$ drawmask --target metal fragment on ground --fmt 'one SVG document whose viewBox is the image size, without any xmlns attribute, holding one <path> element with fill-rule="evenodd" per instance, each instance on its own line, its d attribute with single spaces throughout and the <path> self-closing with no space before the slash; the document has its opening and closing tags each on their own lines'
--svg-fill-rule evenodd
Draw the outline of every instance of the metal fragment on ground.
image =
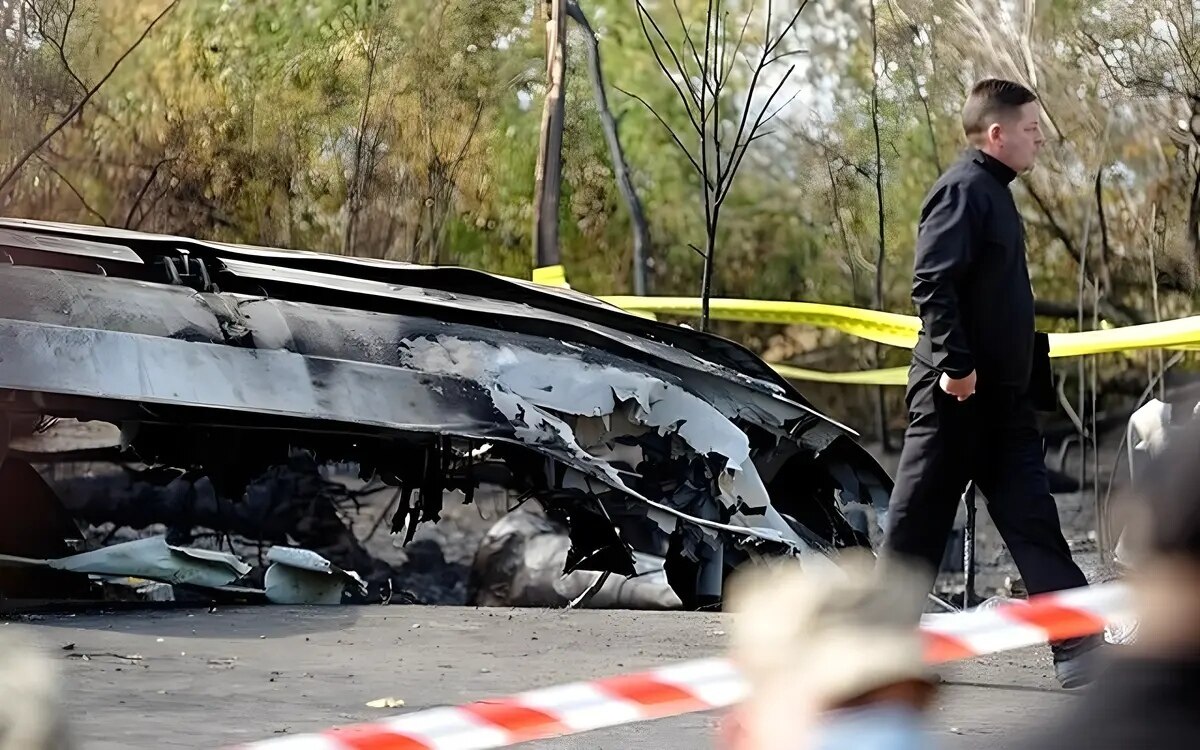
<svg viewBox="0 0 1200 750">
<path fill-rule="evenodd" d="M 342 603 L 344 592 L 349 588 L 365 594 L 365 587 L 360 576 L 356 573 L 343 570 L 315 552 L 303 549 L 274 546 L 267 552 L 267 560 L 272 563 L 265 573 L 264 584 L 267 599 L 274 604 L 295 604 L 332 605 Z"/>
</svg>

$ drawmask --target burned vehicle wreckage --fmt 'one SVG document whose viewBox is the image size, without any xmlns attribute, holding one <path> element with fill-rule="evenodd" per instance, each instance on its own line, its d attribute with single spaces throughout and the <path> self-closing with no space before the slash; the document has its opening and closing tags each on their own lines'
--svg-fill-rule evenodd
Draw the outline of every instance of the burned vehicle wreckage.
<svg viewBox="0 0 1200 750">
<path fill-rule="evenodd" d="M 410 538 L 418 524 L 437 521 L 450 497 L 470 504 L 478 486 L 503 487 L 514 504 L 531 499 L 570 535 L 566 568 L 637 576 L 641 560 L 656 560 L 685 607 L 719 600 L 723 575 L 747 561 L 782 555 L 824 554 L 846 546 L 867 546 L 885 507 L 892 482 L 847 428 L 823 415 L 749 350 L 720 337 L 631 315 L 586 295 L 460 268 L 433 267 L 243 246 L 116 230 L 10 219 L 0 221 L 0 412 L 7 435 L 54 417 L 119 426 L 120 440 L 106 460 L 136 465 L 139 491 L 73 514 L 132 526 L 166 522 L 179 542 L 192 525 L 226 529 L 282 544 L 303 542 L 316 517 L 332 511 L 311 507 L 287 511 L 279 496 L 301 481 L 287 474 L 336 463 L 396 489 L 391 529 Z M 3 471 L 12 477 L 45 459 L 9 446 Z M 333 561 L 349 570 L 364 563 L 348 553 Z M 10 481 L 5 506 L 18 503 Z"/>
</svg>

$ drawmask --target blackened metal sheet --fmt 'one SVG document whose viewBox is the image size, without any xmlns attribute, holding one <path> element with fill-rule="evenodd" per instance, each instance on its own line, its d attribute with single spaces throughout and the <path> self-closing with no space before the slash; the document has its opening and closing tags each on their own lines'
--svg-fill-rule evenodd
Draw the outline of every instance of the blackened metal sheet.
<svg viewBox="0 0 1200 750">
<path fill-rule="evenodd" d="M 110 261 L 121 261 L 140 265 L 144 261 L 131 248 L 108 241 L 103 242 L 84 239 L 57 236 L 49 234 L 0 228 L 0 248 L 7 246 L 45 252 L 74 255 Z"/>
<path fill-rule="evenodd" d="M 742 345 L 717 336 L 645 319 L 625 312 L 591 296 L 572 290 L 554 288 L 465 268 L 424 266 L 399 262 L 348 257 L 330 254 L 248 246 L 137 232 L 120 229 L 14 219 L 0 219 L 0 225 L 22 230 L 108 242 L 123 242 L 140 254 L 191 252 L 207 259 L 242 259 L 322 272 L 327 274 L 483 296 L 557 312 L 568 317 L 579 318 L 670 345 L 775 385 L 784 391 L 789 399 L 811 406 L 793 386 Z"/>
<path fill-rule="evenodd" d="M 7 319 L 0 328 L 0 389 L 258 413 L 264 415 L 364 424 L 417 433 L 450 433 L 469 438 L 513 439 L 513 431 L 507 420 L 495 410 L 488 392 L 470 381 L 370 364 L 304 356 L 284 351 L 255 350 L 128 333 L 75 328 Z"/>
<path fill-rule="evenodd" d="M 834 425 L 853 436 L 853 430 L 818 412 L 809 405 L 784 396 L 782 390 L 773 384 L 714 363 L 679 349 L 597 324 L 527 305 L 521 305 L 469 295 L 452 294 L 420 287 L 405 286 L 226 259 L 226 271 L 240 277 L 267 283 L 297 284 L 327 290 L 337 290 L 356 295 L 368 295 L 410 306 L 433 308 L 438 310 L 425 313 L 431 317 L 466 322 L 464 318 L 481 315 L 508 321 L 525 332 L 558 339 L 565 338 L 568 330 L 577 332 L 574 339 L 646 362 L 652 362 L 679 375 L 681 369 L 718 378 L 730 385 L 736 385 L 767 396 L 781 404 L 787 404 L 800 412 Z"/>
<path fill-rule="evenodd" d="M 226 294 L 201 294 L 187 288 L 76 272 L 0 265 L 0 318 L 259 348 L 290 351 L 313 356 L 393 366 L 403 365 L 399 349 L 418 339 L 445 337 L 481 341 L 578 361 L 581 369 L 589 363 L 608 365 L 627 372 L 642 372 L 700 395 L 731 418 L 741 416 L 768 429 L 778 429 L 785 423 L 804 417 L 806 412 L 790 402 L 730 381 L 614 346 L 598 348 L 561 341 L 560 337 L 540 336 L 462 323 L 450 323 L 437 317 L 409 316 L 274 299 L 250 298 Z M 448 311 L 445 306 L 420 309 L 434 316 Z M 667 349 L 682 358 L 688 355 L 649 342 L 647 346 Z M 467 314 L 458 318 L 487 319 Z M 635 360 L 621 353 L 639 355 Z"/>
<path fill-rule="evenodd" d="M 0 319 L 20 320 L 80 328 L 111 330 L 214 343 L 225 341 L 219 320 L 201 295 L 186 287 L 156 284 L 75 272 L 0 264 Z"/>
</svg>

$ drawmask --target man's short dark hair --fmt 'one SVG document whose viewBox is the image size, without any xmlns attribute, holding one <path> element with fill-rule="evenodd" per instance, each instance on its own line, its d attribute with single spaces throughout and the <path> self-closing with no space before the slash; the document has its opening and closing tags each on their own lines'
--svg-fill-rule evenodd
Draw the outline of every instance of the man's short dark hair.
<svg viewBox="0 0 1200 750">
<path fill-rule="evenodd" d="M 1036 94 L 1022 84 L 1002 79 L 984 79 L 975 84 L 967 98 L 962 114 L 964 131 L 968 139 L 974 143 L 982 138 L 992 123 L 1015 116 L 1021 107 L 1037 100 Z"/>
</svg>

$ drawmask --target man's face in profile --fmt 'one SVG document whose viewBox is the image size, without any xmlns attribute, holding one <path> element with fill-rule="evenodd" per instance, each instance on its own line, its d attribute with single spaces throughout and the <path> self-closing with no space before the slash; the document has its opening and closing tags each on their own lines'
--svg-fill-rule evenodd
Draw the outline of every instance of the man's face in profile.
<svg viewBox="0 0 1200 750">
<path fill-rule="evenodd" d="M 1034 166 L 1038 155 L 1045 142 L 1045 138 L 1041 128 L 1040 107 L 1037 102 L 1031 102 L 1022 106 L 1013 117 L 994 123 L 988 130 L 988 142 L 993 155 L 1018 173 L 1026 172 Z"/>
</svg>

